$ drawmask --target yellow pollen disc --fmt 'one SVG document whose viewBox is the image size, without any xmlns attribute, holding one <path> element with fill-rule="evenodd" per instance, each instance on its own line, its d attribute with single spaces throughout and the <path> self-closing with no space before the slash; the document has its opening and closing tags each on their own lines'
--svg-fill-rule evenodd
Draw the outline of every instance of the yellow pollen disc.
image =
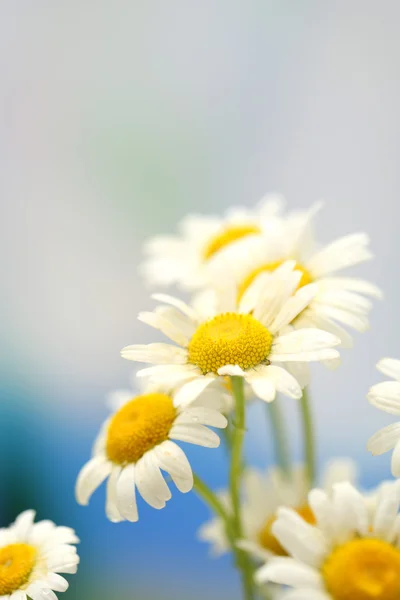
<svg viewBox="0 0 400 600">
<path fill-rule="evenodd" d="M 246 291 L 260 273 L 267 272 L 272 272 L 281 265 L 285 261 L 274 261 L 276 262 L 267 263 L 260 266 L 250 272 L 238 287 L 238 299 L 240 300 L 243 296 Z M 297 262 L 294 269 L 303 273 L 298 286 L 298 289 L 308 284 L 312 283 L 313 279 L 309 271 Z"/>
<path fill-rule="evenodd" d="M 228 227 L 224 229 L 219 233 L 213 237 L 204 250 L 203 253 L 204 260 L 208 260 L 219 251 L 230 244 L 249 235 L 261 234 L 260 228 L 255 225 L 248 224 L 246 225 L 240 225 Z"/>
<path fill-rule="evenodd" d="M 217 374 L 218 369 L 226 365 L 238 365 L 244 370 L 266 362 L 272 345 L 273 336 L 264 326 L 251 315 L 246 315 L 235 313 L 223 313 L 200 325 L 190 341 L 188 351 L 188 358 L 190 363 L 196 365 L 204 375 L 211 372 Z"/>
<path fill-rule="evenodd" d="M 275 515 L 267 519 L 267 520 L 261 529 L 258 534 L 258 541 L 261 546 L 279 556 L 286 556 L 287 554 L 284 548 L 280 544 L 276 537 L 272 533 L 272 526 L 276 519 Z M 309 524 L 315 524 L 315 518 L 313 513 L 308 505 L 305 505 L 294 510 Z"/>
<path fill-rule="evenodd" d="M 336 548 L 323 565 L 322 572 L 327 589 L 335 600 L 400 600 L 400 551 L 389 543 L 378 539 L 355 539 Z"/>
<path fill-rule="evenodd" d="M 0 549 L 0 596 L 7 596 L 20 589 L 27 583 L 30 575 L 35 565 L 37 552 L 35 548 L 29 545 L 21 543 L 16 543 L 4 547 Z"/>
<path fill-rule="evenodd" d="M 113 462 L 118 464 L 135 463 L 148 451 L 167 439 L 176 416 L 176 412 L 171 396 L 155 393 L 137 397 L 126 404 L 115 414 L 108 428 L 106 447 L 108 458 Z"/>
</svg>

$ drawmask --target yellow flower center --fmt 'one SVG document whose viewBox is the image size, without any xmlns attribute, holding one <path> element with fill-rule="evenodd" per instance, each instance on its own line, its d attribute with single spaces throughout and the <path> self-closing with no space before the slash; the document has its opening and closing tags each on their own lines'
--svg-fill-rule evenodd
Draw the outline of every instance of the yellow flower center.
<svg viewBox="0 0 400 600">
<path fill-rule="evenodd" d="M 0 596 L 7 596 L 20 589 L 27 583 L 30 575 L 35 565 L 37 552 L 35 548 L 29 545 L 21 543 L 14 543 L 0 549 Z"/>
<path fill-rule="evenodd" d="M 238 299 L 240 300 L 243 296 L 246 291 L 257 277 L 260 274 L 264 272 L 272 272 L 286 261 L 274 261 L 276 262 L 267 263 L 260 266 L 251 271 L 240 284 L 238 288 Z M 313 279 L 309 271 L 305 267 L 298 263 L 296 263 L 295 270 L 302 272 L 302 276 L 298 285 L 298 289 L 306 285 L 311 283 Z"/>
<path fill-rule="evenodd" d="M 226 365 L 238 365 L 244 370 L 266 362 L 273 340 L 272 334 L 258 321 L 251 315 L 246 315 L 234 313 L 223 313 L 200 325 L 190 341 L 188 352 L 189 363 L 196 365 L 204 375 L 211 372 L 217 374 L 218 369 Z"/>
<path fill-rule="evenodd" d="M 136 397 L 123 406 L 114 416 L 109 426 L 108 431 L 106 447 L 108 458 L 113 462 L 118 464 L 135 463 L 148 451 L 167 439 L 176 416 L 176 411 L 169 395 L 155 393 Z"/>
<path fill-rule="evenodd" d="M 385 541 L 377 539 L 355 539 L 336 548 L 323 565 L 322 571 L 327 589 L 335 600 L 400 600 L 400 550 Z"/>
<path fill-rule="evenodd" d="M 276 519 L 275 514 L 271 517 L 269 517 L 261 529 L 258 534 L 258 542 L 264 549 L 268 550 L 277 555 L 282 556 L 286 556 L 287 554 L 284 548 L 280 544 L 276 537 L 272 533 L 272 526 Z M 304 505 L 294 510 L 309 524 L 315 524 L 316 520 L 312 511 L 308 505 Z"/>
<path fill-rule="evenodd" d="M 239 225 L 227 227 L 213 237 L 203 251 L 203 256 L 205 261 L 209 260 L 215 254 L 225 247 L 234 242 L 250 235 L 260 234 L 261 232 L 259 226 L 248 224 L 246 225 Z"/>
</svg>

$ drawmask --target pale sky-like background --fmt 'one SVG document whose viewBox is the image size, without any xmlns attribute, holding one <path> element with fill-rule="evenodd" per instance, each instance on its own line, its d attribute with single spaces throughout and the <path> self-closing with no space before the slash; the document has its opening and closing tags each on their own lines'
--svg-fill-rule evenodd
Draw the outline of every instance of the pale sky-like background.
<svg viewBox="0 0 400 600">
<path fill-rule="evenodd" d="M 389 456 L 373 460 L 364 450 L 369 435 L 391 420 L 369 406 L 364 398 L 369 386 L 381 379 L 373 366 L 381 356 L 400 357 L 398 310 L 400 303 L 399 277 L 400 107 L 400 3 L 393 1 L 276 1 L 188 0 L 52 2 L 48 0 L 6 0 L 0 4 L 0 339 L 1 398 L 4 412 L 17 397 L 18 415 L 37 413 L 41 428 L 33 446 L 62 426 L 68 433 L 68 444 L 77 443 L 76 466 L 86 460 L 94 433 L 105 414 L 104 394 L 127 384 L 133 366 L 119 357 L 120 348 L 129 343 L 153 341 L 151 330 L 135 320 L 138 311 L 153 306 L 137 273 L 143 241 L 149 236 L 174 230 L 179 219 L 189 212 L 220 213 L 232 205 L 253 205 L 267 192 L 278 191 L 286 196 L 289 208 L 305 207 L 322 198 L 326 206 L 317 218 L 317 234 L 322 244 L 352 231 L 368 231 L 376 258 L 353 272 L 380 285 L 386 297 L 373 308 L 371 332 L 357 336 L 354 350 L 343 351 L 343 364 L 335 374 L 317 366 L 312 387 L 322 456 L 348 454 L 361 460 L 363 472 L 377 478 L 388 470 Z M 257 431 L 248 452 L 257 460 L 264 433 Z M 295 402 L 284 402 L 287 416 L 297 413 Z M 25 423 L 13 443 L 24 446 Z M 175 597 L 188 595 L 184 584 L 176 584 Z M 296 447 L 298 439 L 295 418 L 290 421 Z M 141 590 L 152 589 L 153 582 L 143 580 Z M 49 503 L 56 492 L 48 485 Z"/>
</svg>

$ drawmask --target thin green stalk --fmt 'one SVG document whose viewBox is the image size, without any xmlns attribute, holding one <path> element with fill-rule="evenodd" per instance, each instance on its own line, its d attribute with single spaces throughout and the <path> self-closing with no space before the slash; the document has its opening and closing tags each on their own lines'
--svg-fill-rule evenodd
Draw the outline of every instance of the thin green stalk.
<svg viewBox="0 0 400 600">
<path fill-rule="evenodd" d="M 202 481 L 198 475 L 194 474 L 194 489 L 207 505 L 227 524 L 229 524 L 229 516 L 226 511 L 223 505 L 215 493 Z"/>
<path fill-rule="evenodd" d="M 273 435 L 273 440 L 276 463 L 289 478 L 291 474 L 291 464 L 290 455 L 283 418 L 277 398 L 273 402 L 267 403 L 267 410 Z"/>
<path fill-rule="evenodd" d="M 245 413 L 245 406 L 244 385 L 242 377 L 231 376 L 233 394 L 235 402 L 235 420 L 232 430 L 231 443 L 230 489 L 232 508 L 232 517 L 231 521 L 235 541 L 243 538 L 240 504 L 241 480 L 243 457 L 243 444 L 246 424 Z M 242 578 L 243 594 L 245 600 L 253 600 L 254 596 L 253 575 L 253 567 L 248 555 L 244 552 L 237 549 L 236 554 L 236 564 L 241 573 Z"/>
<path fill-rule="evenodd" d="M 304 456 L 306 467 L 306 473 L 310 487 L 314 484 L 316 473 L 316 466 L 315 445 L 314 432 L 311 409 L 310 400 L 307 389 L 308 388 L 304 388 L 301 400 L 301 414 L 303 429 Z"/>
</svg>

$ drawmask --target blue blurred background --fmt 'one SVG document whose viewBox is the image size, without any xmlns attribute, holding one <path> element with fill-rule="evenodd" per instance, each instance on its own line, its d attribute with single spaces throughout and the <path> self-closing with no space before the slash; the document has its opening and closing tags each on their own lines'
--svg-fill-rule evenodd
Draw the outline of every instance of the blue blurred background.
<svg viewBox="0 0 400 600">
<path fill-rule="evenodd" d="M 364 486 L 389 475 L 389 456 L 373 460 L 364 449 L 369 435 L 391 420 L 370 407 L 364 399 L 369 386 L 380 379 L 373 366 L 382 355 L 399 356 L 399 235 L 400 73 L 399 2 L 364 0 L 326 2 L 202 0 L 97 1 L 4 0 L 0 5 L 0 279 L 0 428 L 1 526 L 9 523 L 23 508 L 37 507 L 39 517 L 74 526 L 82 539 L 82 566 L 65 598 L 196 600 L 206 596 L 223 600 L 240 598 L 229 558 L 210 562 L 206 547 L 195 541 L 195 530 L 209 514 L 193 494 L 176 495 L 165 510 L 157 512 L 141 504 L 141 521 L 136 525 L 107 523 L 104 513 L 104 490 L 96 494 L 89 508 L 77 507 L 73 494 L 75 476 L 88 457 L 93 439 L 106 413 L 106 392 L 128 385 L 132 365 L 120 358 L 119 351 L 125 344 L 155 340 L 150 330 L 136 321 L 138 310 L 149 308 L 148 292 L 137 274 L 143 240 L 157 233 L 174 231 L 177 221 L 188 212 L 220 213 L 233 204 L 252 205 L 267 191 L 283 192 L 291 208 L 305 207 L 323 197 L 326 209 L 318 216 L 318 236 L 323 243 L 348 232 L 366 230 L 371 236 L 376 259 L 356 271 L 381 286 L 387 298 L 373 309 L 371 331 L 356 339 L 355 349 L 344 353 L 342 366 L 335 374 L 316 367 L 312 389 L 319 432 L 320 462 L 334 455 L 349 455 L 359 461 Z M 225 452 L 187 448 L 194 466 L 215 488 L 225 484 Z M 272 461 L 268 430 L 258 424 L 262 406 L 252 409 L 248 460 L 261 466 Z M 283 401 L 291 427 L 293 451 L 300 458 L 296 403 Z"/>
</svg>

